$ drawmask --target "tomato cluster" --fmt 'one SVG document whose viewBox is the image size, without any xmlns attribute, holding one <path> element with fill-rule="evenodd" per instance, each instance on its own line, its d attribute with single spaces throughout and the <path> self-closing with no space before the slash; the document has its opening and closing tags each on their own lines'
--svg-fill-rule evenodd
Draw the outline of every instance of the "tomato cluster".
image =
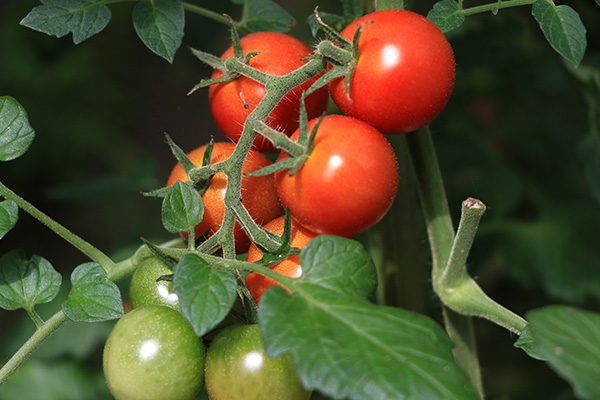
<svg viewBox="0 0 600 400">
<path fill-rule="evenodd" d="M 286 140 L 277 147 L 258 133 L 241 166 L 240 203 L 257 225 L 278 236 L 283 236 L 286 224 L 284 209 L 290 213 L 290 246 L 301 249 L 317 235 L 325 234 L 352 237 L 370 229 L 382 219 L 393 203 L 399 183 L 398 165 L 394 151 L 384 135 L 410 132 L 427 124 L 441 112 L 448 100 L 454 84 L 454 61 L 452 51 L 443 34 L 425 18 L 407 11 L 390 10 L 372 13 L 350 24 L 341 34 L 351 44 L 360 27 L 360 36 L 348 91 L 342 78 L 334 79 L 304 99 L 307 124 L 299 126 L 302 95 L 319 76 L 306 80 L 287 93 L 272 110 L 264 122 Z M 116 399 L 193 399 L 205 383 L 210 399 L 308 399 L 310 395 L 299 382 L 289 357 L 273 359 L 266 356 L 258 327 L 251 325 L 228 327 L 216 336 L 205 354 L 203 342 L 180 313 L 178 301 L 166 278 L 172 271 L 152 256 L 143 262 L 133 277 L 130 290 L 133 310 L 117 323 L 106 344 L 104 362 L 107 383 Z M 231 158 L 242 135 L 255 133 L 246 127 L 247 116 L 254 111 L 267 93 L 266 77 L 288 75 L 304 65 L 312 52 L 307 46 L 286 34 L 265 32 L 246 35 L 240 42 L 248 66 L 254 68 L 256 80 L 244 74 L 215 82 L 209 89 L 211 111 L 218 126 L 230 141 L 201 146 L 186 156 L 199 168 L 208 162 L 214 166 Z M 194 230 L 200 241 L 220 233 L 226 210 L 225 202 L 228 180 L 233 172 L 229 167 L 194 183 L 204 202 L 203 220 Z M 261 262 L 265 248 L 249 239 L 249 230 L 237 221 L 234 228 L 235 251 L 239 254 L 247 252 L 246 262 Z M 266 290 L 277 282 L 256 272 L 245 275 L 245 285 L 257 304 Z M 284 275 L 297 278 L 303 274 L 298 255 L 287 258 L 270 268 Z M 186 171 L 179 162 L 168 177 L 167 186 L 190 180 Z M 322 116 L 327 109 L 329 94 L 343 115 L 333 114 Z M 274 165 L 263 153 L 280 149 Z M 265 174 L 249 174 L 265 168 L 278 167 Z M 235 56 L 233 46 L 223 54 L 223 58 Z M 216 69 L 212 78 L 222 78 L 223 72 Z M 336 60 L 323 58 L 332 64 Z"/>
</svg>

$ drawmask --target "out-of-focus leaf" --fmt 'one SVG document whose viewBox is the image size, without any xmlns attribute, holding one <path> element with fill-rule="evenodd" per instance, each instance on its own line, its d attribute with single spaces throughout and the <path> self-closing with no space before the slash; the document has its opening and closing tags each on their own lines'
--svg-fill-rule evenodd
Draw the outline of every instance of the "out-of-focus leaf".
<svg viewBox="0 0 600 400">
<path fill-rule="evenodd" d="M 0 161 L 9 161 L 19 157 L 26 152 L 35 137 L 35 133 L 29 123 L 27 114 L 24 108 L 12 97 L 5 96 L 0 98 Z"/>
<path fill-rule="evenodd" d="M 428 13 L 427 18 L 437 26 L 443 32 L 448 32 L 460 26 L 464 22 L 465 18 L 464 12 L 461 9 L 459 4 L 454 0 L 443 0 L 434 4 L 433 9 Z"/>
<path fill-rule="evenodd" d="M 571 384 L 578 398 L 591 400 L 600 398 L 600 387 L 598 383 L 600 379 L 600 314 L 590 312 L 566 306 L 551 306 L 532 311 L 526 314 L 530 339 L 535 345 L 536 354 L 547 362 L 554 370 Z"/>
<path fill-rule="evenodd" d="M 234 1 L 234 3 L 240 4 L 244 4 L 243 18 L 238 25 L 239 28 L 248 32 L 273 31 L 278 32 L 284 32 L 289 31 L 290 27 L 295 24 L 294 18 L 283 8 L 271 0 L 249 0 L 245 1 Z"/>
<path fill-rule="evenodd" d="M 586 33 L 586 29 L 582 22 L 578 13 L 570 7 L 566 5 L 562 5 L 556 6 L 551 0 L 537 0 L 533 5 L 532 10 L 532 14 L 538 23 L 550 45 L 560 54 L 571 62 L 576 66 L 580 63 L 584 55 L 587 46 Z"/>
<path fill-rule="evenodd" d="M 7 233 L 15 226 L 18 219 L 18 206 L 14 201 L 10 200 L 6 200 L 1 202 L 0 203 L 0 239 L 2 239 L 6 233 Z"/>
<path fill-rule="evenodd" d="M 69 319 L 76 322 L 96 322 L 120 318 L 124 313 L 121 295 L 119 289 L 114 282 L 108 281 L 106 272 L 98 263 L 86 263 L 78 266 L 71 275 L 72 288 L 68 298 L 62 305 L 62 310 Z"/>
<path fill-rule="evenodd" d="M 175 53 L 180 46 L 184 35 L 185 16 L 183 4 L 183 0 L 154 0 L 150 2 L 141 2 L 136 5 L 133 11 L 133 21 L 135 30 L 140 38 L 148 48 L 158 55 L 164 58 L 169 62 L 173 61 Z"/>
<path fill-rule="evenodd" d="M 578 153 L 583 163 L 589 189 L 592 196 L 599 204 L 600 202 L 600 143 L 594 136 L 589 136 L 578 143 Z"/>
<path fill-rule="evenodd" d="M 54 36 L 59 37 L 72 33 L 74 43 L 77 44 L 102 31 L 108 24 L 111 18 L 111 13 L 105 1 L 97 0 L 44 0 L 42 5 L 35 7 L 21 22 L 21 24 L 35 30 Z"/>
</svg>

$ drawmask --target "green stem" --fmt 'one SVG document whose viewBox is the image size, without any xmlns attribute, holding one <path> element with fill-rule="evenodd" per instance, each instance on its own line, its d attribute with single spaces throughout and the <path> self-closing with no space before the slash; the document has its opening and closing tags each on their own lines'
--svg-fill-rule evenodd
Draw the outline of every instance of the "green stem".
<svg viewBox="0 0 600 400">
<path fill-rule="evenodd" d="M 67 321 L 67 318 L 63 312 L 59 311 L 39 327 L 36 331 L 28 340 L 4 365 L 0 370 L 0 386 L 23 364 L 33 351 L 39 347 L 54 331 Z"/>
<path fill-rule="evenodd" d="M 185 10 L 193 13 L 198 14 L 224 24 L 229 25 L 231 21 L 227 17 L 222 14 L 217 13 L 208 9 L 201 7 L 188 3 L 184 3 L 184 8 Z"/>
<path fill-rule="evenodd" d="M 537 0 L 510 0 L 506 1 L 501 1 L 469 8 L 463 9 L 464 16 L 468 16 L 486 12 L 495 11 L 501 9 L 520 6 L 529 5 L 533 4 Z"/>
<path fill-rule="evenodd" d="M 433 264 L 432 273 L 432 279 L 434 284 L 443 273 L 447 262 L 450 256 L 454 238 L 454 231 L 438 162 L 429 127 L 427 126 L 419 131 L 407 134 L 406 138 L 413 166 L 426 223 Z M 457 363 L 466 374 L 482 399 L 483 397 L 483 388 L 480 369 L 474 336 L 472 318 L 457 314 L 442 304 L 445 325 L 447 333 L 454 343 L 453 354 Z"/>
<path fill-rule="evenodd" d="M 115 263 L 106 255 L 88 242 L 79 237 L 19 196 L 7 187 L 0 181 L 0 195 L 15 202 L 20 208 L 44 224 L 91 259 L 101 265 L 108 273 L 115 268 Z"/>
</svg>

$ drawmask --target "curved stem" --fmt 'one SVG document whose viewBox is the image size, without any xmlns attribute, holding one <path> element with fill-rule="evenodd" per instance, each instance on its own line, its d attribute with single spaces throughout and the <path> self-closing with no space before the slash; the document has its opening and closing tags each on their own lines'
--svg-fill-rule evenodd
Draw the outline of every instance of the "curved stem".
<svg viewBox="0 0 600 400">
<path fill-rule="evenodd" d="M 15 202 L 20 208 L 47 226 L 56 233 L 91 259 L 101 265 L 108 273 L 115 268 L 115 263 L 106 255 L 98 249 L 63 226 L 51 218 L 15 193 L 7 187 L 0 181 L 0 195 Z"/>
<path fill-rule="evenodd" d="M 36 349 L 58 328 L 67 321 L 66 315 L 61 311 L 59 311 L 39 327 L 36 331 L 20 349 L 4 364 L 0 370 L 0 386 L 22 365 L 35 349 Z"/>
<path fill-rule="evenodd" d="M 185 10 L 214 20 L 221 23 L 228 25 L 230 24 L 230 20 L 222 14 L 217 13 L 208 9 L 201 7 L 188 3 L 184 3 L 184 8 Z"/>
<path fill-rule="evenodd" d="M 483 5 L 473 7 L 464 9 L 463 12 L 465 16 L 475 15 L 476 14 L 493 11 L 495 12 L 500 9 L 520 6 L 529 5 L 533 4 L 536 0 L 509 0 L 505 1 L 501 1 Z"/>
</svg>

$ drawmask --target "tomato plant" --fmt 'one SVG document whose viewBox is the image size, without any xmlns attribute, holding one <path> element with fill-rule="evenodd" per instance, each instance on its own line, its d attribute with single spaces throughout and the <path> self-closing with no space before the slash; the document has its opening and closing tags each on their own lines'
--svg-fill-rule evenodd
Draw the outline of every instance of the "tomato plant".
<svg viewBox="0 0 600 400">
<path fill-rule="evenodd" d="M 403 10 L 384 10 L 368 14 L 353 22 L 341 32 L 342 36 L 351 41 L 359 28 L 361 29 L 358 47 L 358 57 L 351 76 L 349 90 L 347 94 L 344 78 L 340 78 L 329 83 L 329 90 L 336 105 L 346 114 L 366 121 L 384 133 L 405 133 L 417 130 L 431 122 L 442 110 L 449 100 L 455 82 L 455 63 L 452 49 L 444 34 L 431 21 L 416 13 Z"/>
<path fill-rule="evenodd" d="M 276 281 L 258 273 L 253 272 L 245 276 L 245 283 L 250 293 L 258 305 L 263 293 L 270 287 L 274 285 L 279 285 Z M 305 247 L 311 239 L 318 236 L 292 220 L 290 234 L 290 245 L 301 249 Z M 290 277 L 297 278 L 303 274 L 298 255 L 294 255 L 287 258 L 271 267 L 273 270 Z M 285 217 L 281 216 L 271 221 L 264 226 L 265 229 L 277 235 L 282 235 L 284 231 L 285 221 Z M 260 260 L 264 255 L 255 244 L 251 244 L 246 257 L 246 262 L 254 262 Z"/>
<path fill-rule="evenodd" d="M 259 224 L 263 224 L 280 215 L 282 211 L 274 185 L 273 176 L 264 176 L 256 177 L 242 176 L 242 201 L 253 219 Z M 225 211 L 224 199 L 227 185 L 227 176 L 223 173 L 218 173 L 211 178 L 208 186 L 203 189 L 202 198 L 204 205 L 204 215 L 202 221 L 195 229 L 196 238 L 205 233 L 212 234 L 220 228 Z M 242 167 L 242 173 L 252 172 L 270 164 L 269 160 L 259 152 L 251 150 Z M 211 156 L 211 164 L 226 160 L 233 152 L 235 147 L 233 143 L 218 142 L 214 144 Z M 237 223 L 234 234 L 236 245 L 236 251 L 242 253 L 246 251 L 250 243 L 241 226 Z M 178 180 L 185 182 L 189 179 L 182 165 L 178 163 L 173 169 L 167 181 L 167 186 L 171 186 Z M 204 145 L 189 153 L 188 157 L 197 167 L 201 165 L 207 145 Z"/>
<path fill-rule="evenodd" d="M 234 142 L 238 141 L 247 117 L 256 107 L 267 91 L 263 84 L 245 76 L 241 76 L 229 82 L 212 85 L 209 90 L 209 97 L 212 114 L 221 131 Z M 241 46 L 245 53 L 258 52 L 250 60 L 248 64 L 259 71 L 275 75 L 286 75 L 306 63 L 303 59 L 311 54 L 310 48 L 297 39 L 286 34 L 274 32 L 258 32 L 246 36 L 241 39 Z M 288 134 L 293 133 L 298 127 L 298 119 L 300 104 L 300 96 L 314 81 L 316 77 L 303 83 L 292 90 L 284 97 L 269 115 L 265 122 L 270 126 Z M 326 88 L 322 88 L 306 98 L 306 109 L 310 118 L 316 117 L 326 110 L 328 96 Z M 269 152 L 275 151 L 275 147 L 267 140 L 261 137 L 257 137 L 254 142 L 254 147 L 260 151 Z M 231 47 L 223 53 L 222 58 L 232 57 L 235 50 Z M 223 75 L 221 71 L 215 70 L 211 78 L 217 78 Z"/>
<path fill-rule="evenodd" d="M 207 352 L 205 374 L 207 392 L 212 400 L 249 400 L 270 399 L 293 400 L 308 400 L 312 392 L 305 390 L 296 375 L 291 358 L 287 355 L 271 359 L 265 352 L 258 325 L 237 325 L 226 328 L 218 334 L 210 344 Z"/>
<path fill-rule="evenodd" d="M 331 115 L 323 118 L 320 123 L 308 158 L 301 168 L 292 177 L 286 170 L 275 173 L 275 182 L 279 196 L 284 206 L 288 207 L 293 217 L 308 229 L 319 234 L 329 234 L 350 237 L 366 231 L 380 221 L 391 206 L 396 194 L 399 179 L 397 163 L 394 152 L 386 138 L 370 125 L 357 119 L 345 116 Z M 318 123 L 316 118 L 307 125 L 310 131 Z M 292 139 L 297 139 L 299 135 L 299 130 L 292 135 Z M 287 154 L 281 153 L 279 160 L 285 159 Z"/>
<path fill-rule="evenodd" d="M 118 321 L 107 340 L 104 350 L 103 363 L 107 384 L 112 394 L 117 400 L 168 399 L 178 400 L 195 399 L 203 385 L 205 349 L 201 339 L 196 336 L 192 328 L 181 314 L 169 307 L 153 305 L 134 309 Z"/>
<path fill-rule="evenodd" d="M 138 1 L 131 9 L 134 32 L 152 52 L 137 52 L 126 39 L 132 29 L 109 29 L 119 47 L 94 39 L 87 47 L 54 42 L 22 27 L 60 37 L 71 33 L 74 44 L 85 41 L 107 27 L 114 4 L 131 0 L 91 1 L 45 0 L 31 10 L 25 2 L 2 2 L 0 56 L 0 87 L 15 96 L 0 96 L 0 299 L 2 321 L 0 400 L 107 398 L 128 399 L 196 399 L 204 382 L 211 398 L 307 399 L 313 389 L 319 398 L 360 400 L 405 398 L 479 400 L 485 396 L 520 398 L 600 398 L 597 301 L 600 297 L 598 234 L 600 98 L 596 43 L 587 57 L 588 39 L 599 35 L 592 2 L 583 8 L 589 31 L 572 7 L 549 0 L 469 2 L 342 1 L 339 15 L 329 3 L 294 2 L 296 19 L 274 0 L 233 0 L 213 10 L 182 0 Z M 145 154 L 173 154 L 178 162 L 165 186 L 154 187 L 156 170 L 168 173 L 171 166 L 147 160 Z M 194 148 L 209 142 L 211 117 L 231 142 L 204 146 L 186 155 L 180 144 Z M 33 231 L 38 221 L 63 240 L 77 256 Z M 121 283 L 131 275 L 132 312 L 125 313 Z M 184 95 L 206 89 L 203 112 Z M 231 49 L 220 57 L 199 49 L 225 49 L 221 39 L 228 32 Z M 51 206 L 70 229 L 36 207 L 38 202 Z M 343 115 L 324 115 L 330 93 Z M 559 301 L 565 304 L 528 310 L 526 306 Z M 39 141 L 23 104 L 31 105 Z M 515 19 L 507 8 L 531 7 Z M 174 57 L 184 41 L 191 54 Z M 129 204 L 130 189 L 144 196 Z M 104 343 L 104 370 L 96 356 Z M 198 77 L 198 61 L 204 63 L 206 76 Z M 198 23 L 203 17 L 225 26 Z M 19 192 L 41 196 L 31 202 Z M 23 241 L 24 249 L 3 250 Z M 160 149 L 136 148 L 157 143 Z M 56 173 L 57 159 L 66 173 Z M 544 36 L 552 47 L 539 46 Z M 204 342 L 211 343 L 205 361 Z M 433 133 L 427 125 L 437 117 Z"/>
<path fill-rule="evenodd" d="M 171 281 L 160 278 L 167 277 L 173 273 L 167 266 L 155 257 L 146 257 L 136 269 L 131 281 L 129 291 L 131 306 L 137 308 L 147 305 L 161 305 L 170 307 L 179 310 L 178 296 L 171 290 Z"/>
</svg>

